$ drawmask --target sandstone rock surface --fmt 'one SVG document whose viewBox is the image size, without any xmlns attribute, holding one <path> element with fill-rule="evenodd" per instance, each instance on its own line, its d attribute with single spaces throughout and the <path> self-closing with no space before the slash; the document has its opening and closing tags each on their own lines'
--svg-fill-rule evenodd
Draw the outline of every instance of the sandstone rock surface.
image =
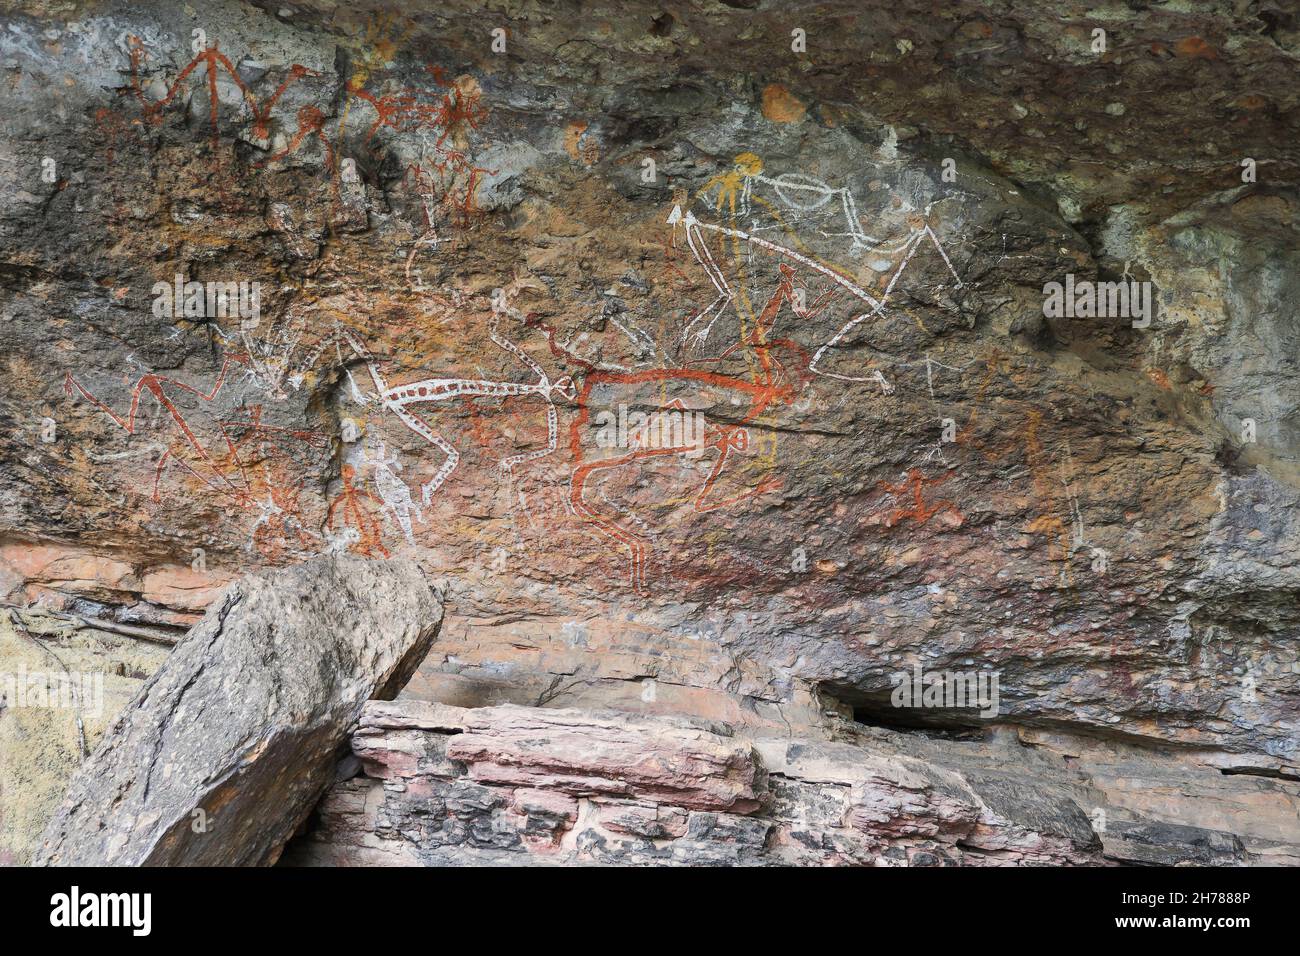
<svg viewBox="0 0 1300 956">
<path fill-rule="evenodd" d="M 1300 818 L 1300 253 L 1300 16 L 1289 1 L 1100 4 L 1083 0 L 833 0 L 801 5 L 753 0 L 316 0 L 30 1 L 0 15 L 0 590 L 9 602 L 122 623 L 186 628 L 230 578 L 327 554 L 404 558 L 451 582 L 446 626 L 404 695 L 479 712 L 506 706 L 724 723 L 747 739 L 825 740 L 827 718 L 941 751 L 912 756 L 974 782 L 1005 737 L 1077 769 L 1093 789 L 1074 801 L 1136 826 L 1098 829 L 1107 852 L 1144 859 L 1293 860 Z M 904 716 L 890 705 L 891 683 L 915 667 L 1000 677 L 998 714 L 980 719 L 942 707 Z M 1151 315 L 1045 315 L 1045 288 L 1066 281 L 1148 283 Z M 527 765 L 501 763 L 520 743 L 495 723 L 469 764 L 490 794 L 538 778 L 528 801 L 584 800 Z M 1033 820 L 1072 833 L 1062 790 L 1031 773 L 980 793 L 985 805 L 1037 793 Z M 925 804 L 939 836 L 967 829 L 973 805 L 960 787 Z M 683 424 L 690 440 L 653 442 L 635 419 Z M 220 309 L 215 288 L 255 284 L 260 299 Z M 890 797 L 853 811 L 861 825 L 888 829 Z M 746 832 L 769 810 L 720 814 Z M 602 779 L 607 767 L 565 766 L 574 780 Z M 718 785 L 713 768 L 675 792 Z"/>
<path fill-rule="evenodd" d="M 429 649 L 442 620 L 441 596 L 413 563 L 337 556 L 313 560 L 296 567 L 242 578 L 230 586 L 128 705 L 75 777 L 48 828 L 35 862 L 48 865 L 271 865 L 333 777 L 339 750 L 366 700 L 394 696 Z"/>
<path fill-rule="evenodd" d="M 1097 766 L 1082 772 L 1062 753 L 1010 730 L 987 740 L 952 740 L 841 725 L 801 737 L 757 735 L 717 723 L 579 710 L 498 706 L 473 710 L 411 700 L 367 703 L 351 742 L 362 773 L 335 784 L 323 799 L 310 829 L 291 844 L 284 862 L 297 865 L 998 865 L 1055 865 L 1300 863 L 1300 843 L 1275 839 L 1296 804 L 1232 824 L 1244 837 L 1207 824 L 1256 789 L 1257 781 L 1223 779 L 1213 768 L 1167 768 L 1167 780 L 1200 804 L 1202 826 L 1175 825 L 1127 805 Z"/>
</svg>

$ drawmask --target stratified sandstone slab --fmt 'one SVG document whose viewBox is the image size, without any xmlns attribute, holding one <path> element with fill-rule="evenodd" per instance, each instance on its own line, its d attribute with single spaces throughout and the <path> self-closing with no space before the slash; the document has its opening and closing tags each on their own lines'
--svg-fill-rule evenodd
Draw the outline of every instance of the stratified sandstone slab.
<svg viewBox="0 0 1300 956">
<path fill-rule="evenodd" d="M 576 797 L 610 797 L 653 800 L 688 809 L 746 813 L 759 808 L 758 769 L 750 745 L 670 719 L 649 720 L 622 714 L 593 714 L 577 711 L 505 706 L 470 712 L 465 721 L 466 732 L 453 738 L 447 749 L 448 758 L 467 765 L 469 778 L 484 784 L 554 791 Z"/>
<path fill-rule="evenodd" d="M 992 785 L 976 787 L 963 774 L 911 756 L 816 739 L 751 740 L 724 726 L 607 712 L 506 706 L 464 709 L 413 701 L 367 704 L 352 743 L 365 775 L 338 783 L 321 803 L 316 827 L 288 851 L 285 862 L 310 865 L 571 863 L 625 865 L 683 865 L 1101 863 L 1101 845 L 1082 810 L 1059 788 L 1028 789 L 1013 802 L 994 797 Z"/>
</svg>

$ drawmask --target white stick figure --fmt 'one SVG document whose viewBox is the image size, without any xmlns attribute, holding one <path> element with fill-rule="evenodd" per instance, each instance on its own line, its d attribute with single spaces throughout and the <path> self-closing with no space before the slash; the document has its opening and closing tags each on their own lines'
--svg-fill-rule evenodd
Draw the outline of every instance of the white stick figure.
<svg viewBox="0 0 1300 956">
<path fill-rule="evenodd" d="M 518 464 L 538 459 L 554 452 L 557 448 L 558 418 L 554 404 L 557 395 L 570 400 L 576 396 L 576 388 L 570 376 L 563 376 L 552 382 L 542 368 L 519 347 L 499 334 L 500 312 L 491 321 L 488 333 L 495 344 L 514 355 L 538 377 L 531 383 L 505 382 L 481 379 L 431 378 L 394 386 L 388 384 L 370 353 L 351 330 L 341 329 L 339 334 L 365 362 L 375 387 L 379 403 L 398 417 L 408 428 L 444 453 L 445 459 L 433 477 L 421 486 L 421 504 L 427 506 L 433 495 L 450 476 L 459 463 L 460 455 L 456 448 L 435 431 L 432 427 L 412 406 L 469 397 L 539 396 L 547 402 L 548 443 L 546 448 L 507 457 L 500 463 L 503 470 L 509 475 Z"/>
<path fill-rule="evenodd" d="M 379 442 L 376 455 L 372 456 L 363 451 L 363 460 L 372 466 L 372 477 L 377 492 L 401 530 L 408 544 L 414 545 L 412 514 L 421 524 L 425 520 L 419 507 L 414 504 L 409 486 L 396 474 L 402 467 L 395 453 L 391 458 L 387 455 L 385 443 Z"/>
</svg>

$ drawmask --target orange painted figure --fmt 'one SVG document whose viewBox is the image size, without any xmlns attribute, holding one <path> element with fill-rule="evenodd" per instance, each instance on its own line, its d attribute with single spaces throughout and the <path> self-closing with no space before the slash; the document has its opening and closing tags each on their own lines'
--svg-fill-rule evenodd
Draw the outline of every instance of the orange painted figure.
<svg viewBox="0 0 1300 956">
<path fill-rule="evenodd" d="M 355 530 L 357 537 L 355 551 L 367 557 L 388 557 L 390 553 L 382 542 L 382 534 L 379 522 L 366 506 L 367 502 L 377 508 L 383 506 L 369 491 L 355 487 L 356 468 L 345 463 L 341 469 L 340 477 L 342 489 L 329 506 L 327 514 L 327 527 L 333 530 L 340 510 L 342 511 L 344 527 Z"/>
<path fill-rule="evenodd" d="M 481 103 L 481 95 L 473 90 L 466 91 L 454 83 L 436 103 L 421 98 L 418 91 L 404 89 L 392 94 L 376 95 L 365 89 L 363 83 L 355 79 L 348 82 L 348 93 L 370 105 L 377 116 L 367 132 L 365 142 L 369 143 L 382 127 L 399 132 L 421 129 L 436 129 L 441 131 L 435 146 L 442 148 L 449 136 L 455 139 L 462 136 L 467 129 L 477 129 L 488 113 Z M 437 74 L 433 74 L 436 83 L 439 78 Z"/>
<path fill-rule="evenodd" d="M 925 478 L 919 468 L 911 468 L 908 473 L 906 480 L 896 485 L 885 482 L 879 484 L 901 502 L 911 497 L 911 506 L 895 508 L 884 517 L 883 524 L 887 527 L 893 527 L 902 521 L 910 519 L 923 526 L 931 518 L 942 513 L 950 513 L 959 523 L 965 518 L 951 501 L 943 500 L 927 504 L 924 499 L 924 486 L 935 486 L 948 480 L 951 474 L 944 474 L 936 478 Z"/>
<path fill-rule="evenodd" d="M 303 487 L 303 481 L 293 485 L 267 484 L 265 496 L 257 501 L 260 514 L 254 523 L 250 535 L 251 543 L 269 560 L 274 561 L 284 557 L 287 543 L 292 543 L 299 550 L 314 550 L 316 541 L 306 530 L 299 519 L 299 500 Z"/>
<path fill-rule="evenodd" d="M 156 465 L 152 496 L 154 501 L 159 501 L 159 483 L 164 468 L 169 460 L 175 461 L 210 488 L 233 497 L 241 506 L 247 506 L 250 498 L 249 483 L 245 474 L 238 484 L 231 480 L 196 435 L 168 393 L 170 387 L 194 395 L 205 402 L 213 401 L 224 385 L 228 371 L 232 365 L 242 362 L 242 358 L 226 357 L 211 390 L 206 393 L 194 387 L 157 374 L 146 374 L 139 379 L 131 393 L 131 404 L 125 418 L 120 417 L 69 373 L 65 377 L 65 392 L 70 396 L 77 392 L 102 411 L 129 434 L 136 434 L 140 404 L 145 392 L 149 393 L 168 414 L 180 435 L 161 457 Z M 237 462 L 238 458 L 234 443 L 222 427 L 222 434 L 227 453 Z M 178 456 L 178 452 L 185 448 L 189 449 L 198 465 L 193 465 Z"/>
<path fill-rule="evenodd" d="M 303 549 L 313 547 L 314 539 L 300 520 L 299 503 L 303 482 L 292 477 L 295 450 L 304 447 L 320 450 L 328 446 L 328 439 L 316 432 L 262 424 L 260 405 L 250 407 L 248 418 L 217 421 L 220 440 L 211 448 L 201 440 L 172 397 L 185 391 L 210 404 L 223 389 L 231 366 L 245 362 L 244 357 L 227 356 L 211 389 L 207 392 L 158 374 L 146 374 L 132 388 L 130 409 L 122 418 L 68 373 L 65 378 L 65 390 L 70 396 L 78 393 L 131 435 L 137 434 L 142 401 L 147 393 L 165 410 L 178 434 L 155 464 L 151 500 L 161 501 L 160 486 L 163 471 L 171 461 L 211 490 L 233 502 L 238 508 L 258 515 L 251 529 L 251 543 L 270 559 L 281 557 L 288 541 Z"/>
</svg>

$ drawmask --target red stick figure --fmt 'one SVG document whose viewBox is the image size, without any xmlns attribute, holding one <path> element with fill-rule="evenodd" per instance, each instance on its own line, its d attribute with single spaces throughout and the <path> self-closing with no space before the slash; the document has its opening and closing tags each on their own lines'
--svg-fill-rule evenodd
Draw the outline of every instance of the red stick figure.
<svg viewBox="0 0 1300 956">
<path fill-rule="evenodd" d="M 65 392 L 72 397 L 74 389 L 108 416 L 129 434 L 136 434 L 137 419 L 143 394 L 147 392 L 165 409 L 180 434 L 180 438 L 160 457 L 155 469 L 152 499 L 159 501 L 159 481 L 168 459 L 175 460 L 213 490 L 233 496 L 241 505 L 247 506 L 250 496 L 249 482 L 241 467 L 240 482 L 236 484 L 218 464 L 190 427 L 183 414 L 166 391 L 170 387 L 192 394 L 205 402 L 212 402 L 223 386 L 230 366 L 242 362 L 242 358 L 226 357 L 211 390 L 206 393 L 192 386 L 152 373 L 142 376 L 132 390 L 130 408 L 125 418 L 120 417 L 73 377 L 71 371 L 65 375 Z M 179 447 L 189 447 L 207 474 L 201 472 L 175 455 Z M 223 427 L 222 436 L 231 460 L 239 463 L 235 446 Z"/>
<path fill-rule="evenodd" d="M 910 495 L 912 502 L 910 507 L 895 508 L 885 516 L 882 523 L 887 527 L 892 527 L 902 521 L 910 518 L 919 525 L 923 525 L 932 517 L 943 512 L 950 513 L 959 523 L 965 518 L 951 501 L 942 500 L 927 505 L 923 497 L 923 489 L 925 485 L 933 486 L 944 483 L 952 476 L 949 472 L 936 478 L 925 478 L 919 469 L 913 467 L 908 473 L 907 479 L 896 486 L 882 481 L 879 485 L 900 500 Z"/>
<path fill-rule="evenodd" d="M 357 473 L 353 465 L 344 464 L 341 469 L 340 475 L 342 489 L 329 506 L 327 514 L 327 527 L 334 530 L 337 513 L 342 510 L 344 528 L 356 529 L 356 552 L 368 557 L 388 557 L 390 553 L 383 543 L 380 523 L 366 506 L 367 502 L 380 509 L 383 505 L 367 490 L 357 488 L 353 483 Z"/>
<path fill-rule="evenodd" d="M 129 36 L 127 42 L 130 47 L 131 73 L 131 93 L 143 106 L 147 122 L 156 123 L 161 120 L 161 113 L 175 98 L 190 76 L 201 65 L 205 67 L 210 105 L 211 144 L 215 154 L 218 143 L 218 96 L 217 87 L 218 69 L 224 70 L 241 93 L 253 114 L 255 136 L 266 139 L 270 112 L 290 83 L 298 79 L 319 74 L 300 65 L 293 65 L 285 79 L 264 104 L 260 104 L 239 75 L 236 68 L 215 43 L 194 57 L 182 70 L 160 100 L 153 102 L 147 100 L 141 82 L 140 72 L 145 56 L 143 43 L 137 36 Z"/>
</svg>

